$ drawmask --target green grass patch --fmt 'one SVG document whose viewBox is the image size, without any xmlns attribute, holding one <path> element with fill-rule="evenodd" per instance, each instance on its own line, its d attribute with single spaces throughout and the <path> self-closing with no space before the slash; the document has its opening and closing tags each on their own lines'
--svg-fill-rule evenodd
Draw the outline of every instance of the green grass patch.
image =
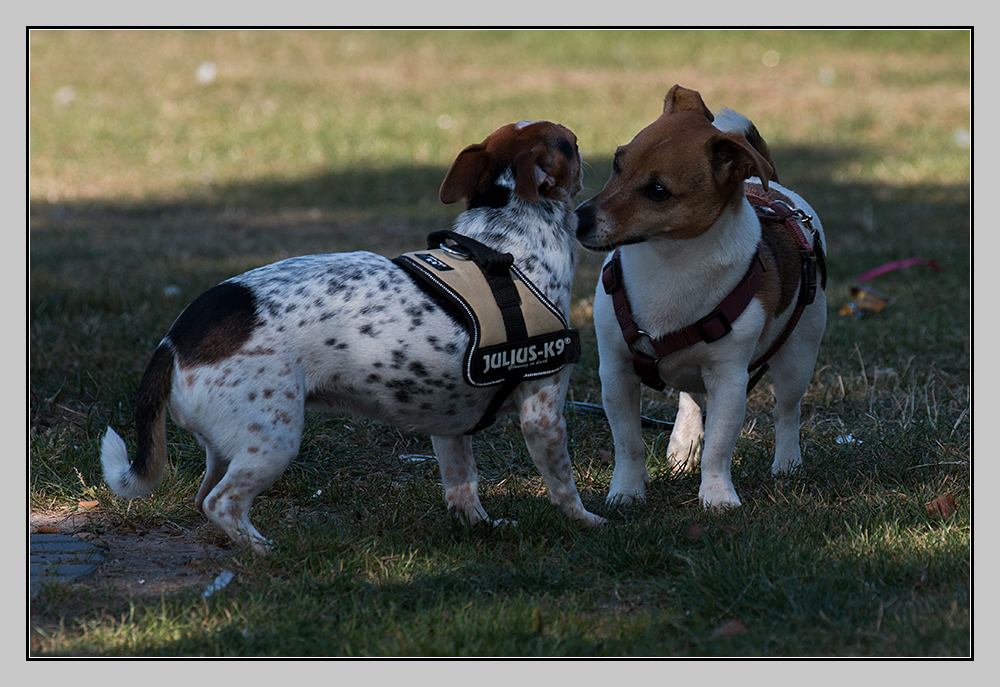
<svg viewBox="0 0 1000 687">
<path fill-rule="evenodd" d="M 100 501 L 90 526 L 99 533 L 124 533 L 168 525 L 224 550 L 236 580 L 206 601 L 196 588 L 162 597 L 127 598 L 111 590 L 62 585 L 32 600 L 30 651 L 36 656 L 946 656 L 971 654 L 971 524 L 970 35 L 963 31 L 147 32 L 38 31 L 30 33 L 29 490 L 32 509 L 74 508 L 79 501 Z M 587 164 L 584 200 L 607 180 L 612 152 L 657 117 L 674 82 L 701 91 L 710 108 L 728 105 L 751 117 L 772 147 L 780 177 L 815 206 L 827 232 L 829 322 L 801 423 L 805 466 L 786 480 L 770 476 L 774 439 L 768 378 L 751 395 L 732 470 L 744 507 L 724 514 L 705 513 L 697 505 L 699 474 L 673 474 L 663 461 L 667 435 L 646 431 L 652 481 L 646 503 L 615 510 L 603 505 L 611 475 L 612 436 L 605 420 L 568 411 L 577 484 L 587 508 L 609 518 L 609 527 L 589 532 L 564 521 L 550 504 L 512 416 L 476 437 L 482 500 L 492 517 L 516 520 L 518 527 L 466 529 L 447 515 L 433 461 L 409 462 L 400 455 L 432 453 L 429 438 L 354 419 L 310 416 L 299 457 L 255 506 L 255 524 L 277 543 L 276 555 L 262 561 L 235 550 L 192 506 L 204 469 L 204 454 L 191 435 L 171 425 L 169 471 L 150 498 L 122 503 L 104 485 L 98 457 L 101 433 L 110 424 L 133 446 L 132 406 L 139 379 L 154 348 L 184 306 L 215 282 L 291 255 L 362 249 L 393 257 L 449 225 L 458 210 L 438 203 L 437 190 L 455 154 L 504 123 L 526 119 L 558 120 L 576 132 Z M 573 401 L 599 402 L 598 356 L 590 312 L 601 256 L 579 252 L 572 317 L 584 347 L 569 393 Z M 853 320 L 838 316 L 858 273 L 912 255 L 937 260 L 941 274 L 920 266 L 882 276 L 870 284 L 891 299 L 883 312 Z M 643 414 L 672 420 L 677 394 L 645 391 Z M 943 519 L 925 507 L 943 494 L 954 497 L 958 510 Z"/>
</svg>

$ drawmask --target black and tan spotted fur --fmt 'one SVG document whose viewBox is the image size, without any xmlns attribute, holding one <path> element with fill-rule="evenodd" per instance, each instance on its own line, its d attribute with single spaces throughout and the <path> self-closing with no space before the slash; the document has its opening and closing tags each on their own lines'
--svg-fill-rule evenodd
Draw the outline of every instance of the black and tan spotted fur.
<svg viewBox="0 0 1000 687">
<path fill-rule="evenodd" d="M 136 409 L 137 454 L 130 466 L 124 443 L 109 427 L 102 455 L 106 479 L 116 494 L 128 498 L 144 495 L 155 486 L 167 458 L 164 436 L 167 408 L 176 423 L 194 433 L 207 450 L 207 474 L 195 500 L 198 508 L 235 540 L 263 553 L 269 544 L 248 519 L 252 500 L 279 477 L 298 450 L 307 407 L 378 419 L 405 430 L 430 434 L 438 458 L 448 508 L 470 524 L 489 519 L 479 500 L 471 437 L 464 434 L 477 424 L 496 390 L 470 387 L 463 379 L 462 361 L 470 337 L 463 324 L 389 259 L 369 252 L 299 256 L 246 272 L 208 290 L 183 311 L 160 344 L 141 382 Z M 581 164 L 574 134 L 564 127 L 547 122 L 524 122 L 505 126 L 458 155 L 441 187 L 441 201 L 467 203 L 452 229 L 512 255 L 520 268 L 567 317 L 573 276 L 576 226 L 573 199 L 581 187 Z M 518 412 L 529 452 L 545 479 L 552 501 L 570 517 L 596 525 L 602 520 L 584 509 L 574 483 L 562 413 L 571 365 L 553 376 L 521 383 L 504 408 Z"/>
</svg>

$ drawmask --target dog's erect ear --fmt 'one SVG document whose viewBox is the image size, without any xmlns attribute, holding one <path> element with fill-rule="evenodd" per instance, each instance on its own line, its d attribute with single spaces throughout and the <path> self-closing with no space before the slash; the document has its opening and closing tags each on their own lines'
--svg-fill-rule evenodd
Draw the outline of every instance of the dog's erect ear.
<svg viewBox="0 0 1000 687">
<path fill-rule="evenodd" d="M 704 103 L 699 92 L 684 88 L 678 85 L 674 85 L 669 91 L 665 98 L 663 114 L 668 114 L 682 112 L 689 112 L 697 114 L 703 114 L 710 122 L 714 121 L 714 116 Z"/>
<path fill-rule="evenodd" d="M 492 160 L 491 156 L 487 154 L 485 143 L 481 143 L 468 146 L 458 156 L 453 163 L 443 182 L 439 192 L 439 197 L 442 203 L 449 204 L 461 201 L 466 201 L 474 197 L 489 170 Z"/>
<path fill-rule="evenodd" d="M 716 178 L 724 185 L 742 181 L 751 176 L 758 176 L 762 187 L 766 192 L 769 188 L 768 181 L 772 173 L 772 167 L 764 157 L 748 143 L 745 137 L 739 134 L 722 134 L 712 142 L 712 160 Z"/>
</svg>

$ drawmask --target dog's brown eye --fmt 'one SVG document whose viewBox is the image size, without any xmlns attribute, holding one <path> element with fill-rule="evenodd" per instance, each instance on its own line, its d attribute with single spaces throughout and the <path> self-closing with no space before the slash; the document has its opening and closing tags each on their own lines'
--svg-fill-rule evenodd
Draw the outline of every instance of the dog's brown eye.
<svg viewBox="0 0 1000 687">
<path fill-rule="evenodd" d="M 668 199 L 671 195 L 668 189 L 659 183 L 654 182 L 651 183 L 643 189 L 644 194 L 653 201 L 660 202 Z"/>
</svg>

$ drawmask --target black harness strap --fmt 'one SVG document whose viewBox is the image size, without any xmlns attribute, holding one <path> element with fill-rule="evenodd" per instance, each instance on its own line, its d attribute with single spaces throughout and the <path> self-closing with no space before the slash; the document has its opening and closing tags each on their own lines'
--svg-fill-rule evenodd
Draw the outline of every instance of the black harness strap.
<svg viewBox="0 0 1000 687">
<path fill-rule="evenodd" d="M 527 330 L 520 307 L 521 301 L 509 270 L 513 263 L 513 256 L 508 253 L 501 253 L 473 239 L 451 231 L 432 232 L 428 237 L 428 248 L 434 248 L 445 243 L 449 239 L 466 251 L 482 271 L 500 309 L 509 343 L 527 339 Z M 494 424 L 500 409 L 510 395 L 523 379 L 523 375 L 513 373 L 498 388 L 482 417 L 475 427 L 465 434 L 474 434 Z"/>
<path fill-rule="evenodd" d="M 517 272 L 518 276 L 543 303 L 548 302 L 514 266 L 513 256 L 508 253 L 502 253 L 471 238 L 452 231 L 439 231 L 428 234 L 428 250 L 440 249 L 472 261 L 479 269 L 491 291 L 502 318 L 507 344 L 526 342 L 531 345 L 552 340 L 550 335 L 530 337 L 522 308 L 521 297 L 511 272 Z M 508 369 L 479 422 L 465 434 L 474 434 L 493 424 L 500 409 L 513 391 L 524 380 L 526 375 L 539 376 L 539 372 L 528 372 L 528 367 Z M 565 329 L 552 334 L 564 337 L 566 354 L 563 358 L 567 364 L 579 360 L 579 338 L 576 332 Z M 419 277 L 405 260 L 397 258 L 393 261 Z M 562 316 L 549 304 L 552 315 L 562 321 Z M 425 284 L 424 280 L 417 278 L 418 283 Z M 479 349 L 486 352 L 493 349 Z M 563 347 L 563 340 L 558 345 Z"/>
<path fill-rule="evenodd" d="M 452 231 L 435 231 L 428 235 L 428 249 L 434 249 L 445 245 L 449 240 L 471 259 L 481 270 L 492 292 L 503 319 L 508 341 L 513 342 L 526 339 L 528 335 L 521 307 L 520 297 L 510 272 L 515 260 L 510 253 L 502 253 L 473 239 Z"/>
</svg>

